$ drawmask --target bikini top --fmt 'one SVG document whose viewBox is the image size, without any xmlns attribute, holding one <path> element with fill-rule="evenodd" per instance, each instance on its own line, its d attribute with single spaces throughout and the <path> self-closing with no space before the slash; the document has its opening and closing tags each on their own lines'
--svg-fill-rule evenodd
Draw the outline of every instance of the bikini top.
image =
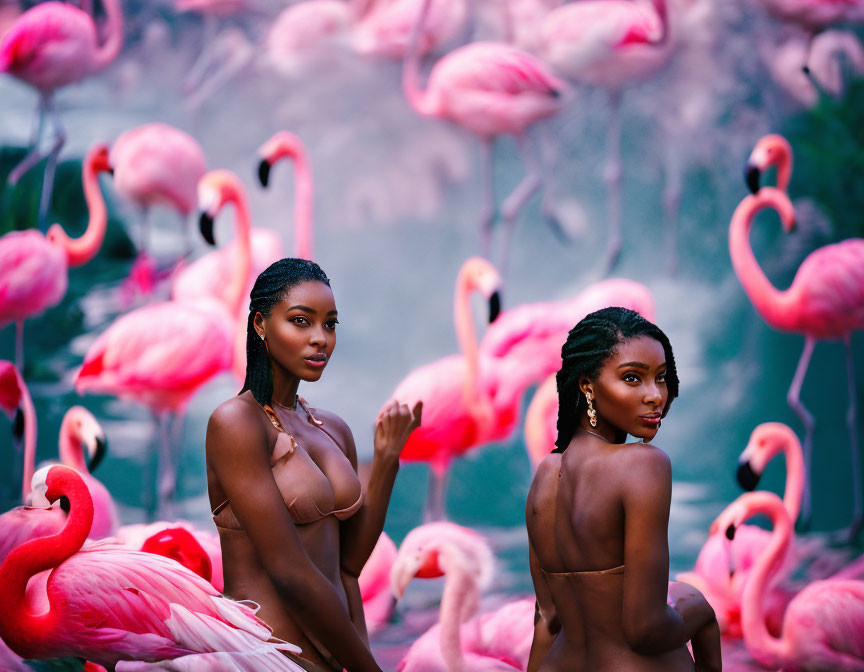
<svg viewBox="0 0 864 672">
<path fill-rule="evenodd" d="M 569 576 L 584 577 L 607 575 L 624 574 L 625 565 L 622 564 L 616 567 L 600 570 L 568 571 L 550 571 L 540 568 L 542 573 L 547 576 L 561 576 L 565 577 Z"/>
<path fill-rule="evenodd" d="M 279 434 L 270 456 L 270 464 L 274 478 L 293 521 L 299 525 L 315 522 L 332 514 L 342 521 L 353 515 L 363 503 L 363 490 L 357 483 L 359 493 L 355 502 L 345 508 L 335 509 L 337 500 L 344 500 L 347 493 L 350 497 L 350 485 L 342 485 L 349 478 L 358 481 L 350 461 L 340 452 L 319 466 L 300 446 L 293 435 L 286 431 L 272 407 L 264 404 L 263 410 Z M 230 508 L 230 503 L 227 499 L 212 510 L 213 520 L 218 528 L 240 530 L 244 529 Z M 319 428 L 338 444 L 333 437 L 324 427 L 324 423 L 313 415 L 304 400 L 298 396 L 298 401 L 306 413 L 308 422 Z"/>
</svg>

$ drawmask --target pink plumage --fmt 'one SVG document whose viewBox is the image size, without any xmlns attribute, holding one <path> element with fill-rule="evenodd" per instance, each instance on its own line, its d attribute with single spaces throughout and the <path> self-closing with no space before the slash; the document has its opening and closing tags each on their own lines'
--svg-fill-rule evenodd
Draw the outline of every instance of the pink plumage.
<svg viewBox="0 0 864 672">
<path fill-rule="evenodd" d="M 122 660 L 157 660 L 195 653 L 263 649 L 300 651 L 292 645 L 272 640 L 270 629 L 246 605 L 223 598 L 210 584 L 175 561 L 156 555 L 133 551 L 105 540 L 82 547 L 93 518 L 92 501 L 82 480 L 72 469 L 57 465 L 36 473 L 43 479 L 46 499 L 54 501 L 64 494 L 69 500 L 71 512 L 61 533 L 29 541 L 12 551 L 0 567 L 0 600 L 6 606 L 0 615 L 0 635 L 15 652 L 26 657 L 80 656 L 104 665 L 113 665 Z M 47 584 L 47 610 L 37 615 L 29 611 L 23 593 L 32 575 L 51 568 Z"/>
<path fill-rule="evenodd" d="M 860 0 L 761 0 L 762 4 L 773 14 L 783 20 L 796 23 L 812 31 L 823 28 L 836 23 L 851 23 L 864 21 L 864 1 Z"/>
<path fill-rule="evenodd" d="M 395 601 L 390 590 L 390 572 L 397 556 L 397 550 L 393 540 L 383 531 L 378 541 L 358 578 L 359 586 L 367 630 L 370 635 L 385 625 L 388 621 L 394 609 Z"/>
<path fill-rule="evenodd" d="M 352 32 L 352 42 L 355 49 L 360 53 L 376 55 L 392 59 L 402 59 L 407 52 L 413 28 L 419 17 L 422 6 L 422 0 L 393 0 L 388 2 L 373 3 L 370 9 L 362 19 L 358 21 Z M 465 29 L 468 16 L 466 0 L 434 0 L 419 39 L 419 51 L 424 53 L 434 50 L 458 37 Z"/>
</svg>

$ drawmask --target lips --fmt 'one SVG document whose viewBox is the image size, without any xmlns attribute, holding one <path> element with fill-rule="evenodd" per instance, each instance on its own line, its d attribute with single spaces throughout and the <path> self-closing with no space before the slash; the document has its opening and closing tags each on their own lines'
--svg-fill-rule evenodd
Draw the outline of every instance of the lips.
<svg viewBox="0 0 864 672">
<path fill-rule="evenodd" d="M 658 413 L 653 413 L 647 414 L 640 416 L 642 420 L 649 424 L 655 425 L 659 424 L 661 419 L 661 415 L 658 411 Z"/>
<path fill-rule="evenodd" d="M 326 354 L 322 353 L 318 353 L 305 358 L 306 363 L 311 366 L 318 368 L 322 367 L 326 364 L 327 360 Z"/>
</svg>

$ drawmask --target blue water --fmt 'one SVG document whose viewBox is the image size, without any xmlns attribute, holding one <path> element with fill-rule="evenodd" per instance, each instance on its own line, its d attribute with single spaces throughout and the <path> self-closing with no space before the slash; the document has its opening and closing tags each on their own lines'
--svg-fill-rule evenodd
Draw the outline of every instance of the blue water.
<svg viewBox="0 0 864 672">
<path fill-rule="evenodd" d="M 248 188 L 254 224 L 290 233 L 291 189 L 288 166 L 275 172 L 270 192 L 262 192 L 253 180 L 254 150 L 277 129 L 291 129 L 307 143 L 316 182 L 317 259 L 331 278 L 340 314 L 339 343 L 322 382 L 300 389 L 309 402 L 341 414 L 353 429 L 361 458 L 371 459 L 372 420 L 399 381 L 415 367 L 458 350 L 452 323 L 452 290 L 460 263 L 477 252 L 482 158 L 476 139 L 441 122 L 415 117 L 400 95 L 398 67 L 343 58 L 316 79 L 281 80 L 257 63 L 194 111 L 181 94 L 182 78 L 194 56 L 201 31 L 195 20 L 150 24 L 130 21 L 130 44 L 121 59 L 101 76 L 58 94 L 58 102 L 70 137 L 62 158 L 79 159 L 90 145 L 146 121 L 163 120 L 193 133 L 204 146 L 210 166 L 234 169 Z M 691 567 L 712 519 L 740 492 L 734 478 L 737 457 L 757 423 L 782 420 L 803 436 L 803 428 L 784 400 L 803 345 L 803 336 L 774 332 L 759 318 L 732 271 L 726 240 L 730 215 L 746 192 L 739 173 L 753 144 L 765 132 L 781 127 L 800 110 L 765 83 L 765 71 L 747 57 L 749 40 L 774 25 L 729 3 L 712 24 L 718 46 L 711 59 L 696 50 L 667 74 L 624 97 L 623 255 L 615 275 L 644 282 L 657 302 L 657 322 L 670 336 L 679 366 L 681 393 L 655 442 L 672 456 L 674 486 L 669 534 L 672 573 Z M 135 238 L 136 213 L 113 193 L 109 178 L 101 182 L 111 209 L 114 245 L 90 265 L 72 270 L 70 296 L 26 327 L 27 378 L 39 417 L 38 461 L 54 459 L 60 420 L 70 404 L 85 404 L 104 425 L 110 452 L 97 474 L 115 496 L 124 524 L 144 520 L 143 492 L 153 426 L 146 408 L 107 397 L 78 397 L 70 383 L 88 345 L 121 311 L 115 291 L 131 264 L 122 226 Z M 504 306 L 571 296 L 598 277 L 595 270 L 605 245 L 605 195 L 602 178 L 607 110 L 602 92 L 578 89 L 565 114 L 548 125 L 557 155 L 551 181 L 573 240 L 564 245 L 543 223 L 537 198 L 520 218 L 514 238 Z M 530 592 L 523 509 L 531 473 L 520 432 L 506 442 L 477 449 L 452 466 L 447 501 L 448 517 L 487 534 L 501 566 L 483 608 Z M 850 523 L 852 502 L 843 349 L 838 342 L 817 345 L 801 398 L 817 419 L 813 468 L 814 530 L 832 530 Z M 835 238 L 830 221 L 810 202 L 801 202 L 798 231 L 787 237 L 772 214 L 760 218 L 751 237 L 754 251 L 773 283 L 786 288 L 807 253 Z M 206 385 L 192 400 L 183 427 L 180 516 L 209 526 L 203 455 L 204 428 L 211 410 L 238 390 L 236 380 L 225 374 Z M 392 625 L 376 638 L 375 649 L 385 669 L 392 669 L 411 641 L 435 621 L 441 582 L 412 583 Z M 424 465 L 402 465 L 385 527 L 397 543 L 420 521 L 427 473 Z M 678 277 L 667 277 L 662 222 L 665 152 L 671 147 L 682 168 Z M 0 78 L 0 145 L 23 148 L 29 136 L 35 94 L 8 77 Z M 505 138 L 495 146 L 495 180 L 498 199 L 519 181 L 522 170 L 515 143 Z M 156 254 L 167 263 L 184 238 L 172 212 L 154 211 Z M 853 336 L 859 410 L 864 408 L 864 334 Z M 784 470 L 781 460 L 768 467 L 762 486 L 781 492 Z M 12 453 L 6 419 L 0 418 L 0 464 L 8 464 Z M 0 330 L 0 358 L 13 357 L 13 329 Z M 230 215 L 217 222 L 217 240 L 231 236 Z M 681 108 L 696 99 L 700 113 L 685 123 Z M 82 224 L 55 210 L 52 219 L 73 228 Z M 7 186 L 0 207 L 7 207 L 16 194 Z M 254 22 L 247 28 L 254 39 L 264 28 Z M 74 180 L 76 164 L 69 164 L 64 179 Z M 730 659 L 743 653 L 730 646 Z"/>
</svg>

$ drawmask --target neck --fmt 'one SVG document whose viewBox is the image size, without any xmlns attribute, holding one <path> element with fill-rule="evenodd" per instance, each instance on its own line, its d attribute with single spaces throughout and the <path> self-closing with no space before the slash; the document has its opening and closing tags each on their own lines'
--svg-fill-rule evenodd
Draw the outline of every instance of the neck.
<svg viewBox="0 0 864 672">
<path fill-rule="evenodd" d="M 276 369 L 279 367 L 271 359 L 271 369 L 273 369 L 273 392 L 271 396 L 271 403 L 284 407 L 293 407 L 296 402 L 299 387 L 300 379 L 296 377 L 282 373 Z"/>
<path fill-rule="evenodd" d="M 97 69 L 102 69 L 115 59 L 122 47 L 123 43 L 123 18 L 122 11 L 120 7 L 119 0 L 103 0 L 103 6 L 105 10 L 108 28 L 106 41 L 102 46 L 98 48 L 94 59 Z"/>
<path fill-rule="evenodd" d="M 470 303 L 470 296 L 473 288 L 470 283 L 469 274 L 463 269 L 457 279 L 454 301 L 454 321 L 458 340 L 465 363 L 465 374 L 463 390 L 463 399 L 466 406 L 473 413 L 480 401 L 480 394 L 478 390 L 479 366 L 479 356 L 477 338 Z"/>
<path fill-rule="evenodd" d="M 24 429 L 24 457 L 22 487 L 22 500 L 27 498 L 31 491 L 31 484 L 35 469 L 35 458 L 37 438 L 37 430 L 35 408 L 28 390 L 21 379 L 20 383 L 21 395 L 20 405 L 23 413 Z"/>
<path fill-rule="evenodd" d="M 86 463 L 80 437 L 76 436 L 71 426 L 73 421 L 72 415 L 67 413 L 62 422 L 60 430 L 59 443 L 59 454 L 61 463 L 74 469 L 81 474 L 88 474 L 89 470 Z"/>
<path fill-rule="evenodd" d="M 757 560 L 743 591 L 741 607 L 742 621 L 742 629 L 747 647 L 758 662 L 773 668 L 779 667 L 787 658 L 787 642 L 773 637 L 767 630 L 764 613 L 764 598 L 771 581 L 788 549 L 791 537 L 791 523 L 781 503 L 776 499 L 762 501 L 750 511 L 751 515 L 763 514 L 769 517 L 774 528 L 769 543 Z"/>
<path fill-rule="evenodd" d="M 63 490 L 70 502 L 71 510 L 65 525 L 59 533 L 27 541 L 14 549 L 0 567 L 0 604 L 4 605 L 0 612 L 0 628 L 5 643 L 23 658 L 50 657 L 62 654 L 53 652 L 52 647 L 53 632 L 64 620 L 62 596 L 53 591 L 49 580 L 48 589 L 49 610 L 37 615 L 30 612 L 25 597 L 27 584 L 31 577 L 40 572 L 54 568 L 79 550 L 87 537 L 93 518 L 93 503 L 86 486 L 71 470 L 67 470 Z M 56 465 L 51 471 L 65 468 Z"/>
<path fill-rule="evenodd" d="M 666 0 L 652 0 L 652 3 L 661 23 L 661 35 L 657 43 L 665 43 L 669 37 L 669 27 L 668 12 Z"/>
<path fill-rule="evenodd" d="M 66 250 L 69 266 L 78 266 L 89 262 L 98 252 L 101 247 L 106 231 L 107 215 L 105 205 L 98 182 L 99 172 L 92 165 L 92 151 L 85 160 L 82 172 L 82 180 L 89 216 L 88 224 L 84 233 L 78 239 L 71 239 L 59 225 L 51 226 L 50 237 Z"/>
<path fill-rule="evenodd" d="M 782 192 L 769 187 L 764 187 L 755 195 L 750 195 L 744 198 L 734 212 L 730 223 L 729 242 L 730 254 L 735 272 L 745 291 L 756 309 L 771 326 L 780 329 L 788 329 L 790 325 L 784 306 L 784 293 L 776 289 L 767 278 L 756 260 L 749 242 L 749 237 L 753 220 L 758 212 L 766 208 L 773 208 L 784 216 L 788 200 Z"/>
<path fill-rule="evenodd" d="M 313 259 L 314 196 L 314 185 L 307 154 L 305 148 L 299 138 L 287 132 L 281 132 L 275 139 L 268 154 L 267 160 L 272 164 L 283 158 L 290 158 L 293 162 L 295 179 L 294 202 L 294 255 L 299 258 Z"/>
<path fill-rule="evenodd" d="M 789 519 L 794 522 L 798 518 L 805 482 L 805 471 L 802 447 L 800 442 L 792 430 L 782 424 L 779 429 L 782 434 L 782 444 L 778 450 L 782 449 L 786 462 L 786 481 L 783 500 Z"/>
<path fill-rule="evenodd" d="M 592 427 L 587 419 L 582 419 L 579 425 L 579 429 L 598 438 L 611 444 L 621 444 L 625 443 L 627 437 L 627 433 L 621 430 L 614 428 L 610 425 L 601 419 L 598 419 L 598 423 L 597 427 Z"/>
<path fill-rule="evenodd" d="M 233 272 L 227 295 L 227 302 L 232 314 L 239 319 L 241 312 L 245 312 L 244 298 L 251 268 L 250 221 L 249 211 L 244 192 L 238 181 L 230 191 L 226 200 L 234 203 L 236 212 L 235 225 L 238 258 L 233 267 Z"/>
<path fill-rule="evenodd" d="M 463 652 L 461 646 L 461 625 L 476 611 L 477 591 L 476 582 L 470 574 L 461 567 L 460 563 L 454 562 L 447 570 L 440 609 L 440 644 L 442 657 L 448 670 L 452 672 L 466 672 Z"/>
<path fill-rule="evenodd" d="M 435 116 L 439 110 L 439 105 L 436 94 L 421 90 L 419 83 L 419 74 L 421 54 L 420 45 L 420 39 L 426 23 L 432 0 L 424 0 L 418 19 L 414 25 L 403 65 L 402 82 L 404 94 L 415 111 L 419 114 L 425 116 Z"/>
</svg>

